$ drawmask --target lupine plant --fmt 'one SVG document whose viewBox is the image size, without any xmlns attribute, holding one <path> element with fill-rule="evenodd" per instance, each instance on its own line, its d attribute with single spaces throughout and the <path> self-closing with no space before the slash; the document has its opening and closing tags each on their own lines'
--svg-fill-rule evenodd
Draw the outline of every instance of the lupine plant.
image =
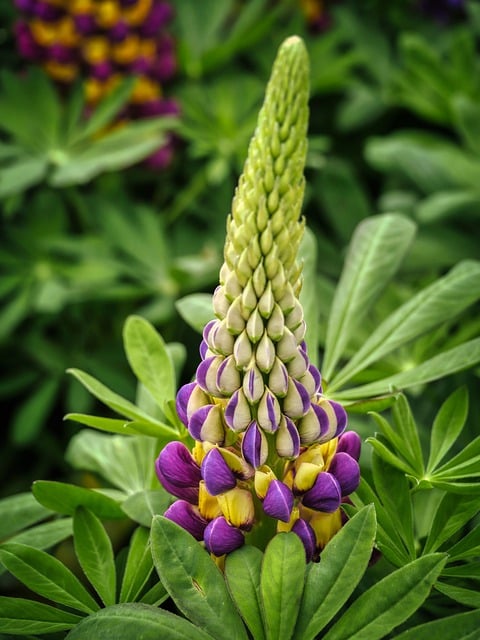
<svg viewBox="0 0 480 640">
<path fill-rule="evenodd" d="M 98 474 L 105 483 L 95 489 L 52 481 L 36 481 L 30 494 L 5 499 L 0 506 L 0 561 L 6 570 L 43 599 L 0 598 L 0 631 L 13 635 L 56 635 L 71 638 L 151 638 L 345 640 L 475 638 L 480 620 L 475 589 L 478 579 L 479 528 L 474 526 L 479 489 L 478 437 L 445 463 L 444 458 L 457 443 L 469 414 L 466 390 L 455 391 L 442 405 L 434 419 L 429 457 L 425 459 L 412 411 L 400 389 L 427 383 L 478 362 L 478 339 L 452 348 L 448 352 L 411 368 L 411 380 L 404 372 L 342 391 L 343 385 L 399 347 L 471 305 L 479 296 L 473 285 L 479 268 L 469 262 L 428 289 L 423 301 L 408 301 L 379 325 L 361 349 L 348 353 L 359 319 L 397 269 L 415 230 L 410 221 L 392 214 L 368 220 L 354 235 L 328 324 L 324 360 L 325 382 L 315 364 L 318 336 L 305 319 L 316 317 L 316 306 L 302 303 L 302 267 L 299 257 L 312 238 L 301 241 L 304 223 L 300 216 L 307 128 L 308 58 L 302 39 L 290 36 L 280 47 L 228 220 L 220 283 L 213 295 L 213 319 L 206 318 L 195 377 L 176 392 L 176 381 L 187 354 L 179 343 L 166 344 L 148 321 L 135 315 L 126 321 L 124 333 L 127 358 L 139 381 L 137 404 L 128 401 L 82 370 L 70 371 L 85 387 L 121 416 L 117 418 L 72 413 L 67 418 L 108 433 L 80 432 L 72 441 L 66 456 L 73 468 Z M 355 430 L 346 431 L 348 411 L 365 410 L 365 405 L 378 409 L 373 417 L 381 432 L 369 440 L 375 454 L 363 464 L 360 482 L 361 440 Z M 47 550 L 72 535 L 80 576 Z M 449 616 L 444 605 L 450 601 L 462 606 Z M 379 412 L 391 405 L 393 423 Z M 312 290 L 306 278 L 303 294 Z M 459 291 L 470 290 L 458 303 Z"/>
</svg>

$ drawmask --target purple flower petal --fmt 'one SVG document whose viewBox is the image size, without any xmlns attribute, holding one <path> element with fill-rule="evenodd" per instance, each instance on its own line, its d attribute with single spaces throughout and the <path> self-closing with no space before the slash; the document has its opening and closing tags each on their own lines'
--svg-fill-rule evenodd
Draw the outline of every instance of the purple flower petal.
<svg viewBox="0 0 480 640">
<path fill-rule="evenodd" d="M 220 392 L 216 384 L 216 378 L 218 369 L 224 358 L 220 356 L 212 356 L 201 362 L 196 371 L 196 379 L 198 384 L 205 392 L 215 396 L 219 396 Z"/>
<path fill-rule="evenodd" d="M 347 453 L 343 452 L 340 452 L 335 454 L 329 466 L 329 472 L 335 476 L 340 486 L 342 497 L 347 496 L 357 489 L 360 481 L 360 469 L 357 461 Z"/>
<path fill-rule="evenodd" d="M 199 496 L 199 486 L 185 487 L 180 487 L 170 482 L 166 476 L 162 473 L 161 469 L 156 468 L 157 476 L 161 484 L 166 491 L 177 498 L 182 499 L 194 505 L 198 504 Z"/>
<path fill-rule="evenodd" d="M 208 522 L 201 516 L 196 507 L 183 500 L 177 500 L 164 512 L 164 517 L 176 523 L 188 532 L 195 538 L 200 541 L 203 540 L 204 532 Z"/>
<path fill-rule="evenodd" d="M 320 426 L 320 431 L 319 442 L 324 443 L 342 434 L 347 424 L 347 415 L 343 407 L 339 403 L 322 398 L 317 403 L 312 404 Z"/>
<path fill-rule="evenodd" d="M 337 453 L 342 452 L 348 453 L 351 457 L 358 461 L 360 457 L 361 449 L 361 438 L 356 432 L 352 431 L 347 431 L 342 434 L 339 438 L 337 448 Z"/>
<path fill-rule="evenodd" d="M 236 476 L 227 464 L 219 450 L 213 447 L 206 455 L 203 460 L 201 467 L 202 476 L 208 491 L 213 497 L 236 487 L 237 482 Z"/>
<path fill-rule="evenodd" d="M 205 545 L 208 551 L 218 557 L 231 552 L 243 545 L 245 540 L 242 532 L 238 529 L 230 525 L 224 517 L 220 516 L 211 521 L 207 526 L 204 532 L 204 537 Z"/>
<path fill-rule="evenodd" d="M 243 380 L 243 391 L 246 398 L 251 404 L 255 404 L 260 401 L 265 389 L 262 374 L 256 365 L 253 365 L 245 372 Z"/>
<path fill-rule="evenodd" d="M 276 479 L 271 481 L 267 490 L 263 503 L 263 510 L 268 515 L 284 522 L 289 522 L 294 502 L 294 497 L 292 491 L 282 482 Z"/>
<path fill-rule="evenodd" d="M 311 526 L 303 519 L 299 518 L 292 527 L 292 531 L 297 534 L 300 538 L 304 546 L 306 555 L 306 559 L 307 563 L 312 560 L 316 551 L 316 538 L 315 533 Z"/>
<path fill-rule="evenodd" d="M 326 472 L 321 472 L 318 476 L 312 488 L 305 493 L 302 500 L 305 507 L 328 513 L 332 513 L 338 509 L 341 501 L 341 488 L 336 478 L 333 474 Z"/>
<path fill-rule="evenodd" d="M 159 479 L 165 489 L 177 497 L 191 500 L 196 494 L 198 497 L 198 485 L 201 479 L 201 473 L 200 468 L 194 460 L 186 446 L 182 443 L 174 441 L 167 444 L 160 453 L 155 463 L 156 472 Z M 190 490 L 185 493 L 184 489 Z"/>
<path fill-rule="evenodd" d="M 245 432 L 241 445 L 243 458 L 251 465 L 256 468 L 264 464 L 268 456 L 268 446 L 266 438 L 262 431 L 258 426 L 256 422 L 252 422 Z"/>
</svg>

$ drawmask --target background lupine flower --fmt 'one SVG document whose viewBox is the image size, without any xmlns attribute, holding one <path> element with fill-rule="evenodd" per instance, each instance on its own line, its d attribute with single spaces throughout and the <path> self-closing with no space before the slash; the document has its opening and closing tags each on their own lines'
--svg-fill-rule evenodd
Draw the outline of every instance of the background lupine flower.
<svg viewBox="0 0 480 640">
<path fill-rule="evenodd" d="M 109 93 L 124 77 L 136 76 L 136 82 L 129 102 L 121 113 L 121 121 L 141 119 L 156 116 L 178 114 L 179 108 L 174 99 L 164 97 L 163 86 L 176 72 L 176 60 L 173 40 L 166 29 L 173 16 L 172 5 L 162 0 L 13 0 L 21 15 L 15 26 L 18 52 L 26 59 L 39 65 L 61 86 L 66 87 L 79 78 L 83 79 L 88 113 L 94 110 L 99 101 Z M 174 142 L 172 137 L 146 160 L 147 164 L 153 168 L 161 168 L 169 164 L 173 151 Z"/>
<path fill-rule="evenodd" d="M 170 508 L 165 515 L 198 537 L 199 523 L 206 523 L 203 536 L 207 549 L 216 556 L 228 553 L 248 540 L 259 544 L 278 530 L 293 530 L 303 540 L 308 560 L 315 556 L 342 524 L 340 504 L 358 486 L 360 440 L 355 433 L 344 433 L 348 417 L 341 405 L 323 397 L 319 370 L 310 362 L 304 340 L 305 324 L 298 296 L 302 285 L 301 267 L 296 258 L 305 223 L 299 218 L 304 188 L 303 168 L 305 160 L 308 111 L 308 57 L 302 40 L 292 36 L 281 45 L 273 70 L 228 221 L 220 283 L 212 298 L 216 319 L 206 325 L 200 350 L 201 359 L 194 381 L 182 387 L 177 396 L 177 412 L 196 443 L 191 455 L 181 443 L 170 443 L 160 454 L 156 466 L 159 479 L 172 494 L 191 505 Z"/>
</svg>

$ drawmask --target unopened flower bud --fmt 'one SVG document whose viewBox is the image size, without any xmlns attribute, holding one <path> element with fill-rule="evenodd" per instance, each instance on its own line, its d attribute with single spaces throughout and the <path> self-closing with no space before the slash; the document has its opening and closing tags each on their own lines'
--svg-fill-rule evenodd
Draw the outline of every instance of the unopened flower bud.
<svg viewBox="0 0 480 640">
<path fill-rule="evenodd" d="M 289 376 L 286 367 L 282 361 L 277 357 L 268 378 L 268 387 L 277 397 L 282 398 L 287 394 L 289 383 Z"/>
<path fill-rule="evenodd" d="M 271 370 L 275 361 L 276 353 L 274 344 L 265 331 L 255 350 L 255 360 L 258 367 L 263 373 L 269 373 Z"/>
<path fill-rule="evenodd" d="M 264 512 L 268 515 L 284 522 L 288 522 L 292 511 L 294 500 L 293 492 L 282 482 L 275 479 L 270 482 L 268 489 L 262 504 Z"/>
<path fill-rule="evenodd" d="M 225 421 L 229 428 L 236 432 L 240 432 L 245 430 L 252 420 L 251 408 L 247 399 L 242 389 L 237 390 L 229 400 L 225 408 Z"/>
<path fill-rule="evenodd" d="M 224 359 L 222 356 L 212 356 L 201 362 L 196 371 L 196 379 L 198 384 L 205 392 L 215 396 L 219 396 L 220 392 L 217 386 L 216 382 L 218 370 Z"/>
<path fill-rule="evenodd" d="M 207 491 L 213 496 L 217 496 L 222 493 L 231 489 L 236 486 L 237 480 L 233 472 L 225 461 L 222 455 L 217 448 L 212 448 L 206 455 L 203 460 L 201 468 L 201 472 Z"/>
<path fill-rule="evenodd" d="M 344 452 L 349 454 L 353 458 L 358 461 L 360 457 L 361 449 L 361 438 L 356 432 L 352 431 L 348 431 L 341 434 L 338 440 L 337 452 Z"/>
<path fill-rule="evenodd" d="M 243 380 L 243 391 L 246 398 L 250 404 L 254 404 L 258 403 L 264 392 L 265 385 L 264 387 L 263 377 L 260 371 L 256 365 L 252 365 L 245 373 Z"/>
<path fill-rule="evenodd" d="M 300 449 L 300 438 L 296 426 L 291 419 L 283 415 L 278 429 L 276 433 L 276 439 L 275 444 L 278 455 L 283 458 L 295 458 L 298 456 Z"/>
<path fill-rule="evenodd" d="M 315 533 L 313 529 L 308 522 L 307 522 L 302 518 L 296 519 L 296 521 L 291 530 L 298 535 L 304 545 L 307 563 L 311 561 L 315 555 L 316 547 L 316 538 Z"/>
<path fill-rule="evenodd" d="M 237 335 L 241 333 L 245 327 L 245 321 L 243 317 L 241 302 L 241 297 L 237 297 L 231 305 L 228 311 L 225 319 L 228 330 L 234 335 Z"/>
<path fill-rule="evenodd" d="M 329 473 L 333 474 L 340 485 L 342 497 L 347 496 L 356 490 L 358 487 L 360 479 L 360 469 L 357 461 L 347 453 L 344 452 L 340 452 L 335 454 L 329 468 Z"/>
<path fill-rule="evenodd" d="M 300 382 L 290 377 L 289 380 L 288 390 L 283 402 L 283 410 L 286 415 L 294 420 L 302 417 L 307 413 L 311 405 L 309 392 Z"/>
<path fill-rule="evenodd" d="M 229 332 L 225 320 L 220 322 L 217 322 L 210 334 L 209 338 L 212 350 L 217 353 L 223 355 L 230 355 L 232 352 L 234 344 L 234 336 Z"/>
<path fill-rule="evenodd" d="M 267 324 L 267 332 L 269 336 L 273 341 L 277 342 L 283 338 L 285 326 L 284 325 L 284 316 L 282 311 L 279 305 L 275 304 L 272 311 Z M 279 357 L 281 357 L 278 352 Z"/>
<path fill-rule="evenodd" d="M 207 526 L 204 532 L 204 539 L 207 550 L 214 555 L 218 557 L 231 552 L 238 548 L 244 544 L 244 535 L 238 528 L 231 526 L 223 516 L 221 516 L 211 521 Z"/>
<path fill-rule="evenodd" d="M 277 355 L 283 362 L 287 363 L 295 357 L 298 349 L 298 344 L 292 332 L 288 328 L 284 328 L 283 334 L 281 338 L 277 344 Z"/>
<path fill-rule="evenodd" d="M 190 421 L 189 419 L 188 429 L 192 437 L 197 440 L 209 442 L 213 444 L 223 444 L 225 437 L 225 433 L 222 415 L 222 408 L 218 405 L 207 405 L 202 407 L 192 414 Z"/>
<path fill-rule="evenodd" d="M 216 385 L 223 396 L 231 396 L 240 386 L 240 375 L 233 356 L 227 356 L 220 365 L 217 372 Z"/>
<path fill-rule="evenodd" d="M 246 430 L 243 437 L 241 448 L 244 459 L 255 468 L 259 467 L 265 463 L 268 455 L 268 444 L 262 429 L 260 429 L 255 421 L 253 421 Z"/>
<path fill-rule="evenodd" d="M 301 378 L 308 369 L 309 365 L 309 360 L 307 355 L 304 351 L 297 347 L 296 353 L 293 359 L 288 362 L 287 367 L 288 372 L 291 377 L 297 379 Z"/>
<path fill-rule="evenodd" d="M 236 364 L 239 369 L 245 369 L 250 364 L 253 354 L 252 345 L 246 331 L 243 331 L 236 339 L 234 344 L 233 351 L 234 359 L 235 357 Z"/>
<path fill-rule="evenodd" d="M 252 343 L 255 344 L 260 340 L 264 332 L 264 324 L 263 319 L 260 314 L 258 308 L 255 308 L 251 314 L 247 322 L 246 329 L 249 338 Z"/>
<path fill-rule="evenodd" d="M 273 311 L 275 304 L 275 300 L 271 288 L 271 284 L 272 283 L 268 282 L 265 289 L 258 302 L 258 307 L 259 311 L 263 318 L 268 319 L 271 315 Z"/>
<path fill-rule="evenodd" d="M 266 389 L 259 403 L 257 411 L 257 417 L 258 425 L 265 431 L 272 433 L 277 430 L 281 419 L 281 408 L 278 400 L 272 392 L 268 389 Z"/>
</svg>

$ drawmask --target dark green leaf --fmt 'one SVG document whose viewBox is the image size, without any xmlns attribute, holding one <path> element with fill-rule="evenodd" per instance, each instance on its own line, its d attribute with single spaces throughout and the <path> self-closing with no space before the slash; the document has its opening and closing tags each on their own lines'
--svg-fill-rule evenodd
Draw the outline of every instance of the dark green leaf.
<svg viewBox="0 0 480 640">
<path fill-rule="evenodd" d="M 262 608 L 260 590 L 260 580 L 263 555 L 259 549 L 253 546 L 246 545 L 240 549 L 228 555 L 225 564 L 225 576 L 228 588 L 237 607 L 242 617 L 255 640 L 264 640 L 265 636 L 262 617 Z"/>
<path fill-rule="evenodd" d="M 442 544 L 463 527 L 478 511 L 478 496 L 460 496 L 447 493 L 443 498 L 437 508 L 423 552 L 425 554 L 435 551 L 440 548 Z"/>
<path fill-rule="evenodd" d="M 480 555 L 480 524 L 479 524 L 448 550 L 449 556 L 451 561 L 455 561 L 468 558 L 475 557 Z"/>
<path fill-rule="evenodd" d="M 156 490 L 144 491 L 138 492 L 128 497 L 122 504 L 122 508 L 131 519 L 146 527 L 151 527 L 152 517 L 156 515 L 162 515 L 172 502 L 172 497 L 161 487 Z"/>
<path fill-rule="evenodd" d="M 317 243 L 313 233 L 307 226 L 299 250 L 299 258 L 303 263 L 303 284 L 300 296 L 300 302 L 303 308 L 306 327 L 305 341 L 307 345 L 310 360 L 314 365 L 318 367 L 319 322 L 320 312 L 319 298 L 316 294 L 317 289 L 316 280 Z"/>
<path fill-rule="evenodd" d="M 199 627 L 216 638 L 223 638 L 227 629 L 229 640 L 247 640 L 245 629 L 226 588 L 224 578 L 209 555 L 190 534 L 176 524 L 160 516 L 155 516 L 152 523 L 151 541 L 154 563 L 163 584 L 181 612 Z"/>
<path fill-rule="evenodd" d="M 128 554 L 119 597 L 120 602 L 132 602 L 136 601 L 150 575 L 153 570 L 153 562 L 151 553 L 149 537 L 150 533 L 148 529 L 141 527 L 137 527 L 131 537 Z"/>
<path fill-rule="evenodd" d="M 340 281 L 337 287 L 328 323 L 323 370 L 326 380 L 331 380 L 335 368 L 356 329 L 390 279 L 397 270 L 411 243 L 415 232 L 415 225 L 407 218 L 393 214 L 385 214 L 366 219 L 357 228 L 351 242 Z"/>
<path fill-rule="evenodd" d="M 0 596 L 0 632 L 6 634 L 26 636 L 29 634 L 38 634 L 51 633 L 68 630 L 80 622 L 82 618 L 78 616 L 39 602 L 25 599 Z"/>
<path fill-rule="evenodd" d="M 8 543 L 0 547 L 0 560 L 15 577 L 32 591 L 54 602 L 65 605 L 82 612 L 90 613 L 99 609 L 98 605 L 71 571 L 57 559 L 47 553 L 22 544 Z"/>
<path fill-rule="evenodd" d="M 335 615 L 347 600 L 364 574 L 371 556 L 376 530 L 375 508 L 371 505 L 364 508 L 349 520 L 327 545 L 321 555 L 321 563 L 309 565 L 303 596 L 294 635 L 294 640 L 313 640 Z"/>
<path fill-rule="evenodd" d="M 65 483 L 39 480 L 33 483 L 32 488 L 33 494 L 40 504 L 58 513 L 68 515 L 73 515 L 77 507 L 82 506 L 87 508 L 101 518 L 112 519 L 124 518 L 125 515 L 118 503 L 111 498 L 96 491 Z"/>
<path fill-rule="evenodd" d="M 421 605 L 427 597 L 445 563 L 447 557 L 443 554 L 433 554 L 418 559 L 390 574 L 365 592 L 354 602 L 335 625 L 327 633 L 323 640 L 379 640 L 387 635 L 390 631 L 410 617 Z"/>
<path fill-rule="evenodd" d="M 468 393 L 466 388 L 462 387 L 457 390 L 448 397 L 441 407 L 435 419 L 431 433 L 430 448 L 430 455 L 427 467 L 427 473 L 431 473 L 454 444 L 463 429 L 468 413 Z"/>
<path fill-rule="evenodd" d="M 472 612 L 462 613 L 442 618 L 413 628 L 406 631 L 395 637 L 395 640 L 431 640 L 435 639 L 448 640 L 477 640 L 480 626 L 480 611 L 474 611 Z"/>
<path fill-rule="evenodd" d="M 449 584 L 442 582 L 437 582 L 435 586 L 436 589 L 453 600 L 468 607 L 479 609 L 480 607 L 480 593 L 478 589 L 474 590 Z"/>
<path fill-rule="evenodd" d="M 145 604 L 133 603 L 125 603 L 103 609 L 83 621 L 68 634 L 68 640 L 111 640 L 115 638 L 143 640 L 212 640 L 212 636 L 200 628 L 193 625 L 189 621 L 169 612 Z"/>
<path fill-rule="evenodd" d="M 101 522 L 95 515 L 83 507 L 78 507 L 75 512 L 73 523 L 75 553 L 85 574 L 105 605 L 109 606 L 116 602 L 116 571 L 112 543 Z"/>
<path fill-rule="evenodd" d="M 4 540 L 19 531 L 52 515 L 52 511 L 39 504 L 31 493 L 27 492 L 7 497 L 0 500 L 0 540 Z"/>
<path fill-rule="evenodd" d="M 277 534 L 268 544 L 263 559 L 260 584 L 267 640 L 275 640 L 279 638 L 287 640 L 292 637 L 300 607 L 304 587 L 306 566 L 305 549 L 299 537 L 294 532 Z"/>
</svg>

